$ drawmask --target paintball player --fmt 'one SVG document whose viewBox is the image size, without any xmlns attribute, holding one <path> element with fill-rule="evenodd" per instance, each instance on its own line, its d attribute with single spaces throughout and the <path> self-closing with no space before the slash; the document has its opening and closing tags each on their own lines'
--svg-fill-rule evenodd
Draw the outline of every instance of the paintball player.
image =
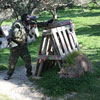
<svg viewBox="0 0 100 100">
<path fill-rule="evenodd" d="M 29 21 L 32 19 L 29 15 L 29 14 L 26 13 L 21 16 L 21 20 L 18 20 L 14 22 L 10 31 L 9 32 L 9 37 L 8 35 L 7 39 L 10 43 L 12 42 L 18 45 L 14 47 L 11 47 L 10 50 L 9 62 L 7 75 L 3 78 L 6 80 L 9 80 L 11 77 L 13 73 L 17 62 L 19 57 L 21 57 L 23 60 L 25 64 L 26 70 L 26 76 L 29 77 L 32 75 L 32 71 L 31 58 L 30 54 L 28 50 L 27 43 L 27 37 L 29 32 L 29 28 L 27 27 L 30 23 L 35 25 L 35 26 L 37 25 L 39 27 L 44 27 L 48 25 L 50 22 L 51 24 L 53 20 L 50 20 L 46 22 L 40 22 L 38 23 Z"/>
</svg>

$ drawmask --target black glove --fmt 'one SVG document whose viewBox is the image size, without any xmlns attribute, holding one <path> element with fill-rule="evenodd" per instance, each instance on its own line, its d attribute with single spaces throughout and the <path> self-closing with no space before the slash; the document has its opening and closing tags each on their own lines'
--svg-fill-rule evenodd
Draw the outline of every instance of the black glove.
<svg viewBox="0 0 100 100">
<path fill-rule="evenodd" d="M 34 37 L 30 34 L 27 34 L 31 37 L 30 38 Z"/>
<path fill-rule="evenodd" d="M 29 29 L 26 25 L 24 28 L 25 28 L 26 33 L 29 33 Z"/>
<path fill-rule="evenodd" d="M 52 23 L 54 20 L 55 19 L 51 19 L 47 21 L 48 24 Z"/>
<path fill-rule="evenodd" d="M 7 41 L 10 42 L 12 41 L 12 37 L 10 35 L 6 37 Z"/>
</svg>

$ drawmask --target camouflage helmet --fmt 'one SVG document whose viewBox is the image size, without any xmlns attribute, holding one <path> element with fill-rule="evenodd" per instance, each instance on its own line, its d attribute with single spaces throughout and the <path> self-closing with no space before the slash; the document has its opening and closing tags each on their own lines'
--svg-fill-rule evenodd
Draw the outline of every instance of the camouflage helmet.
<svg viewBox="0 0 100 100">
<path fill-rule="evenodd" d="M 21 17 L 21 21 L 23 21 L 27 24 L 37 24 L 37 18 L 39 17 L 35 16 L 31 16 L 30 14 L 26 13 L 24 13 Z"/>
<path fill-rule="evenodd" d="M 24 13 L 21 17 L 21 21 L 23 21 L 28 22 L 30 19 L 30 15 L 28 13 Z"/>
</svg>

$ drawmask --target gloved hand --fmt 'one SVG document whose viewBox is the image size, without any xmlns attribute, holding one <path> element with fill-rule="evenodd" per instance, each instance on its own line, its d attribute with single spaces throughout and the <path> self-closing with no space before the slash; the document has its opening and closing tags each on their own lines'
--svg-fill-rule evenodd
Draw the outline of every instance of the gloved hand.
<svg viewBox="0 0 100 100">
<path fill-rule="evenodd" d="M 26 33 L 29 33 L 29 29 L 28 26 L 23 27 L 25 28 Z"/>
<path fill-rule="evenodd" d="M 9 34 L 6 38 L 8 42 L 11 42 L 12 40 L 12 38 Z"/>
<path fill-rule="evenodd" d="M 47 21 L 48 24 L 52 23 L 54 20 L 55 19 L 51 19 Z"/>
</svg>

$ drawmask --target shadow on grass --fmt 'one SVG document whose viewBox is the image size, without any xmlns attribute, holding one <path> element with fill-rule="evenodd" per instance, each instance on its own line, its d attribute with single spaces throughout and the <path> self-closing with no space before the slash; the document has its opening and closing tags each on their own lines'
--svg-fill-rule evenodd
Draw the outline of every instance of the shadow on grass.
<svg viewBox="0 0 100 100">
<path fill-rule="evenodd" d="M 100 36 L 100 24 L 95 24 L 97 25 L 86 25 L 88 26 L 84 25 L 85 27 L 80 28 L 76 29 L 77 36 L 78 35 L 86 35 L 86 34 L 90 36 Z"/>
<path fill-rule="evenodd" d="M 83 12 L 82 9 L 76 8 L 72 8 L 74 9 L 59 10 L 58 9 L 57 15 L 59 20 L 59 18 L 64 18 L 68 19 L 69 18 L 82 17 L 93 17 L 100 16 L 100 13 L 98 12 L 94 12 L 93 10 L 87 9 L 88 11 L 87 12 Z M 46 20 L 50 19 L 54 17 L 50 14 L 52 13 L 46 12 L 42 12 L 39 17 L 38 21 L 48 21 Z M 96 9 L 100 9 L 100 8 L 94 8 Z"/>
<path fill-rule="evenodd" d="M 4 64 L 0 64 L 0 71 L 3 70 L 7 70 L 7 68 L 8 66 Z"/>
<path fill-rule="evenodd" d="M 71 18 L 80 17 L 93 17 L 100 16 L 100 13 L 99 12 L 95 12 L 92 10 L 87 9 L 88 11 L 87 12 L 83 12 L 82 9 L 71 9 L 69 10 L 70 9 L 63 11 L 65 10 L 62 10 L 58 11 L 58 18 L 61 17 L 59 18 L 63 17 L 67 17 L 65 18 L 69 17 Z"/>
<path fill-rule="evenodd" d="M 89 25 L 90 28 L 91 26 L 91 30 L 89 31 L 93 34 L 88 35 L 91 36 L 100 36 L 100 24 L 96 24 L 98 25 Z M 93 30 L 93 33 L 92 32 Z"/>
</svg>

